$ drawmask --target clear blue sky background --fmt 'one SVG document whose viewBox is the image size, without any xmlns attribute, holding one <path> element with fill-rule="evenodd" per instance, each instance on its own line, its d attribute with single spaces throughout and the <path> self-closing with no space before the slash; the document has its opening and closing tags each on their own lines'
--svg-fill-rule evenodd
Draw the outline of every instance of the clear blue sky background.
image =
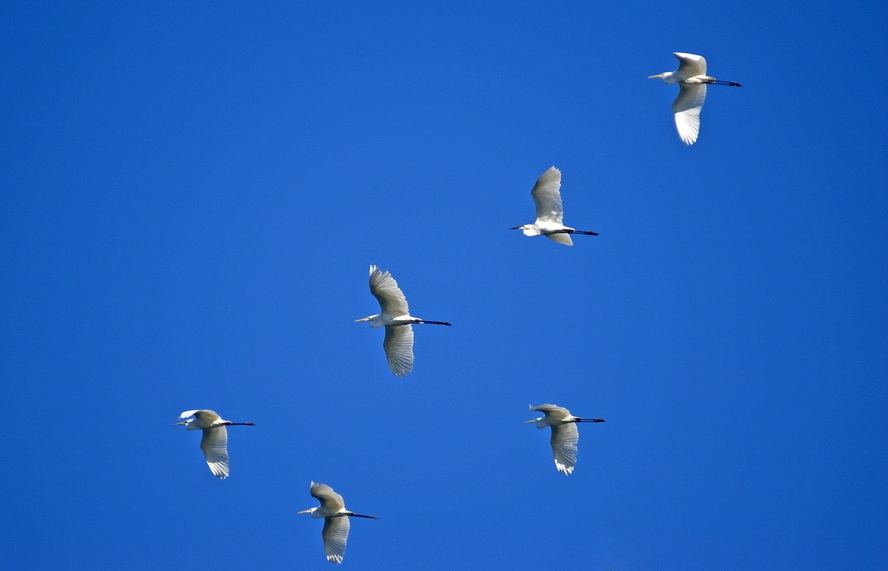
<svg viewBox="0 0 888 571">
<path fill-rule="evenodd" d="M 648 0 L 615 3 L 465 2 L 338 3 L 7 2 L 0 20 L 3 72 L 0 76 L 0 254 L 2 417 L 0 567 L 11 569 L 175 569 L 326 569 L 318 522 L 295 513 L 316 504 L 307 490 L 312 479 L 332 485 L 354 510 L 381 516 L 354 522 L 344 565 L 357 569 L 518 569 L 551 564 L 574 569 L 885 569 L 888 565 L 888 383 L 888 165 L 884 3 L 685 2 L 680 6 Z M 417 327 L 415 372 L 405 380 L 391 376 L 381 348 L 382 332 L 351 321 L 378 311 L 366 283 L 370 263 L 392 271 L 419 317 L 452 321 L 453 327 Z M 646 76 L 676 68 L 673 50 L 704 54 L 715 77 L 742 82 L 743 88 L 711 88 L 696 146 L 680 143 L 669 109 L 678 89 Z M 506 229 L 534 219 L 529 189 L 551 164 L 562 169 L 567 224 L 600 231 L 569 248 Z M 529 405 L 547 401 L 609 422 L 581 427 L 579 464 L 570 478 L 556 473 L 546 433 L 526 425 Z M 208 407 L 233 420 L 258 424 L 230 429 L 231 479 L 213 479 L 198 449 L 199 435 L 173 426 L 179 412 Z"/>
</svg>

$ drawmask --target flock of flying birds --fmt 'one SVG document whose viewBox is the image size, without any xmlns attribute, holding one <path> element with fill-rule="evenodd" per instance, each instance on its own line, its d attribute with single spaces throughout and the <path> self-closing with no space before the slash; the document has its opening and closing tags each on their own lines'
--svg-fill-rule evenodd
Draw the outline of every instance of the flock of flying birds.
<svg viewBox="0 0 888 571">
<path fill-rule="evenodd" d="M 389 367 L 395 376 L 404 377 L 413 370 L 413 324 L 432 324 L 450 326 L 449 322 L 425 320 L 410 315 L 406 297 L 390 273 L 371 264 L 369 272 L 370 291 L 380 304 L 380 313 L 357 319 L 356 322 L 367 322 L 372 328 L 385 327 L 383 346 Z M 674 52 L 680 63 L 677 71 L 648 76 L 652 78 L 662 78 L 665 83 L 679 83 L 680 92 L 673 105 L 676 128 L 684 144 L 691 145 L 698 139 L 701 109 L 705 100 L 707 84 L 741 86 L 735 82 L 722 81 L 706 75 L 706 60 L 700 55 Z M 563 224 L 563 206 L 560 190 L 562 172 L 553 166 L 541 175 L 531 192 L 536 208 L 536 221 L 510 229 L 523 231 L 526 236 L 544 236 L 563 245 L 572 246 L 571 234 L 599 235 L 592 231 L 574 229 Z M 352 517 L 377 519 L 377 516 L 358 514 L 346 509 L 343 498 L 328 485 L 311 481 L 309 493 L 320 502 L 320 506 L 297 512 L 324 519 L 322 535 L 327 560 L 335 564 L 343 562 Z M 605 422 L 601 418 L 588 419 L 574 416 L 565 408 L 550 404 L 530 405 L 530 410 L 542 413 L 542 417 L 526 421 L 540 429 L 551 428 L 550 442 L 557 471 L 570 476 L 576 464 L 579 434 L 576 424 L 582 422 Z M 229 477 L 229 458 L 227 450 L 227 426 L 244 425 L 254 426 L 253 422 L 233 422 L 223 419 L 213 410 L 188 410 L 181 413 L 179 425 L 184 425 L 187 430 L 202 430 L 200 446 L 212 474 L 221 479 Z"/>
</svg>

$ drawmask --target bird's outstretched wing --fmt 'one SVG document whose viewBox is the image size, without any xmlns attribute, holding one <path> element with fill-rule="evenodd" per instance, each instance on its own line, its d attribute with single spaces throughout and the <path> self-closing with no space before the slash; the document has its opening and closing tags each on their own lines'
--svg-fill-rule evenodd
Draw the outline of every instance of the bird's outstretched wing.
<svg viewBox="0 0 888 571">
<path fill-rule="evenodd" d="M 551 445 L 557 470 L 566 475 L 571 474 L 574 469 L 577 459 L 577 445 L 579 438 L 579 433 L 575 423 L 552 425 Z"/>
<path fill-rule="evenodd" d="M 384 271 L 374 265 L 370 265 L 369 283 L 371 292 L 378 301 L 381 308 L 381 313 L 386 313 L 396 317 L 409 314 L 408 304 L 404 295 L 396 281 L 388 271 Z"/>
<path fill-rule="evenodd" d="M 385 336 L 383 345 L 388 363 L 393 374 L 396 376 L 404 377 L 412 371 L 414 359 L 413 350 L 413 332 L 411 324 L 406 325 L 390 326 L 385 326 Z"/>
<path fill-rule="evenodd" d="M 550 416 L 555 420 L 562 420 L 570 416 L 568 409 L 552 404 L 540 404 L 542 405 L 535 406 L 531 405 L 530 410 L 542 412 Z"/>
<path fill-rule="evenodd" d="M 533 188 L 531 194 L 536 206 L 536 217 L 538 221 L 562 223 L 563 215 L 563 210 L 562 199 L 560 194 L 561 178 L 561 171 L 553 166 L 540 176 L 540 177 Z"/>
<path fill-rule="evenodd" d="M 550 404 L 543 404 L 539 405 L 529 405 L 529 409 L 532 411 L 546 412 L 556 407 L 556 405 Z"/>
<path fill-rule="evenodd" d="M 327 561 L 336 564 L 342 563 L 344 556 L 350 528 L 350 522 L 348 516 L 341 516 L 337 517 L 326 517 L 322 533 Z"/>
<path fill-rule="evenodd" d="M 680 90 L 679 94 L 672 106 L 677 130 L 683 142 L 688 145 L 692 145 L 697 140 L 700 126 L 700 113 L 706 97 L 707 89 L 706 84 L 683 84 L 679 84 Z"/>
<path fill-rule="evenodd" d="M 215 476 L 221 479 L 226 479 L 229 475 L 229 459 L 227 449 L 227 428 L 223 425 L 217 427 L 205 429 L 204 428 L 200 445 L 210 469 Z"/>
<path fill-rule="evenodd" d="M 705 58 L 700 55 L 678 52 L 672 53 L 679 61 L 679 66 L 674 75 L 683 80 L 698 75 L 706 75 L 707 65 Z"/>
<path fill-rule="evenodd" d="M 221 416 L 213 410 L 204 409 L 200 410 L 192 411 L 195 417 L 199 422 L 200 425 L 204 426 L 208 426 L 220 420 L 221 420 Z"/>
<path fill-rule="evenodd" d="M 546 237 L 558 243 L 570 246 L 574 245 L 569 233 L 555 233 L 553 234 L 545 234 Z"/>
<path fill-rule="evenodd" d="M 344 508 L 344 501 L 341 495 L 337 493 L 328 485 L 321 483 L 311 482 L 310 494 L 321 502 L 323 509 L 331 511 L 337 511 Z"/>
</svg>

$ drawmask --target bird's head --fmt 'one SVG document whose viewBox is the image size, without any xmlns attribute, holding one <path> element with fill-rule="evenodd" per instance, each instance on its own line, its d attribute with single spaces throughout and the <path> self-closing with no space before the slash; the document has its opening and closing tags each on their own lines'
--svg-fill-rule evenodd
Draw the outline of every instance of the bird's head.
<svg viewBox="0 0 888 571">
<path fill-rule="evenodd" d="M 313 507 L 308 509 L 297 512 L 297 514 L 306 514 L 310 515 L 314 518 L 318 518 L 323 517 L 320 513 L 315 513 L 318 508 L 319 507 Z"/>
<path fill-rule="evenodd" d="M 527 236 L 536 236 L 541 234 L 540 227 L 536 224 L 526 224 L 521 226 L 511 228 L 509 229 L 516 230 L 522 230 L 523 234 Z"/>
<path fill-rule="evenodd" d="M 664 82 L 667 82 L 668 78 L 674 73 L 672 72 L 665 72 L 659 74 L 648 76 L 649 79 L 653 79 L 658 78 L 663 79 Z"/>
<path fill-rule="evenodd" d="M 550 424 L 546 417 L 542 417 L 530 420 L 524 422 L 524 424 L 531 424 L 536 425 L 537 428 L 541 430 L 547 428 L 551 425 Z"/>
<path fill-rule="evenodd" d="M 182 412 L 179 416 L 180 422 L 176 423 L 175 426 L 185 426 L 187 430 L 195 430 L 199 428 L 195 422 L 205 411 L 201 410 L 188 410 Z"/>
<path fill-rule="evenodd" d="M 356 323 L 363 322 L 369 322 L 370 327 L 379 327 L 385 324 L 379 319 L 379 314 L 373 315 L 358 319 L 355 320 Z"/>
</svg>

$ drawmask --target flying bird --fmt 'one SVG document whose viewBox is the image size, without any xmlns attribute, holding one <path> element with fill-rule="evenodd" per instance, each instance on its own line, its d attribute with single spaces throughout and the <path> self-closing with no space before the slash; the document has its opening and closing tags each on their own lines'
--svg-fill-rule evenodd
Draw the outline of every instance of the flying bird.
<svg viewBox="0 0 888 571">
<path fill-rule="evenodd" d="M 735 86 L 741 86 L 741 83 L 719 80 L 706 74 L 707 68 L 706 59 L 702 56 L 688 53 L 674 52 L 674 56 L 680 61 L 677 71 L 648 76 L 651 78 L 662 78 L 665 84 L 679 83 L 680 92 L 672 106 L 676 126 L 679 136 L 686 145 L 693 145 L 697 140 L 700 126 L 700 115 L 707 93 L 707 84 Z"/>
<path fill-rule="evenodd" d="M 384 271 L 372 264 L 369 270 L 369 283 L 371 292 L 380 304 L 381 313 L 356 320 L 354 322 L 368 322 L 371 327 L 385 327 L 385 334 L 383 346 L 390 369 L 394 375 L 404 377 L 412 371 L 414 359 L 413 350 L 413 335 L 412 324 L 420 323 L 450 326 L 448 322 L 424 320 L 410 315 L 406 298 L 395 280 L 388 271 Z"/>
<path fill-rule="evenodd" d="M 350 528 L 349 517 L 356 517 L 378 519 L 377 516 L 359 514 L 346 510 L 342 496 L 338 494 L 328 485 L 311 481 L 310 494 L 320 501 L 321 505 L 298 512 L 298 514 L 310 514 L 312 518 L 325 518 L 322 534 L 327 561 L 338 565 L 343 561 Z"/>
<path fill-rule="evenodd" d="M 526 236 L 543 235 L 561 244 L 572 246 L 573 242 L 569 234 L 598 235 L 598 232 L 578 230 L 562 225 L 563 213 L 563 206 L 560 192 L 561 180 L 561 171 L 553 166 L 541 175 L 531 191 L 536 209 L 536 219 L 534 223 L 511 228 L 509 229 L 521 229 Z"/>
<path fill-rule="evenodd" d="M 527 424 L 535 423 L 540 430 L 551 426 L 551 444 L 557 471 L 569 476 L 573 471 L 577 460 L 577 445 L 579 438 L 578 430 L 576 426 L 577 422 L 605 422 L 604 418 L 586 419 L 574 416 L 565 408 L 550 404 L 543 404 L 538 406 L 530 405 L 529 410 L 543 412 L 545 416 L 524 422 Z"/>
<path fill-rule="evenodd" d="M 187 430 L 195 430 L 199 429 L 203 431 L 200 447 L 205 455 L 206 461 L 213 475 L 221 479 L 229 477 L 229 458 L 227 450 L 227 433 L 226 426 L 241 425 L 255 426 L 254 422 L 237 423 L 222 419 L 217 413 L 211 410 L 188 410 L 181 413 L 179 418 L 184 420 L 175 425 L 184 425 Z"/>
</svg>

